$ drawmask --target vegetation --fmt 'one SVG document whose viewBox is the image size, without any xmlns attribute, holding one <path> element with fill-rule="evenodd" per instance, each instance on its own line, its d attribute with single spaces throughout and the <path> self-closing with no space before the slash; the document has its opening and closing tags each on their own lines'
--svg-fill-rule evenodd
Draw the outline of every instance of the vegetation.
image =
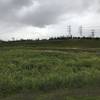
<svg viewBox="0 0 100 100">
<path fill-rule="evenodd" d="M 25 93 L 30 94 L 30 93 L 34 93 L 36 100 L 47 100 L 48 97 L 52 99 L 59 97 L 59 99 L 58 100 L 69 100 L 91 100 L 91 96 L 92 95 L 96 96 L 95 95 L 99 96 L 100 92 L 100 51 L 99 53 L 100 41 L 98 40 L 64 40 L 60 41 L 28 41 L 4 42 L 0 43 L 0 98 L 10 95 L 15 94 L 21 94 L 21 93 L 25 96 L 24 92 Z M 15 97 L 4 99 L 0 99 L 1 100 L 17 100 L 15 95 Z M 81 97 L 68 97 L 67 95 L 72 96 L 75 94 L 76 96 L 81 95 Z M 94 98 L 92 100 L 98 100 L 96 99 L 100 97 L 92 97 Z M 89 95 L 90 97 L 82 97 L 82 95 L 85 96 Z M 51 98 L 50 96 L 51 93 Z"/>
<path fill-rule="evenodd" d="M 48 49 L 52 48 L 50 49 L 54 48 L 52 49 L 58 48 L 62 49 L 62 48 L 66 49 L 64 48 L 87 48 L 85 49 L 90 48 L 100 48 L 100 38 L 96 38 L 92 39 L 93 38 L 89 39 L 87 38 L 83 39 L 85 38 L 80 39 L 79 37 L 79 39 L 75 38 L 71 39 L 56 39 L 58 40 L 55 39 L 51 40 L 53 39 L 47 40 L 35 40 L 37 41 L 27 40 L 13 41 L 3 42 L 5 41 L 0 42 L 0 47 L 15 47 L 13 46 L 17 47 L 21 47 L 19 46 L 26 47 L 30 47 L 28 48 L 33 47 L 35 48 L 33 49 L 38 48 L 45 48 L 43 49 L 50 48 Z"/>
</svg>

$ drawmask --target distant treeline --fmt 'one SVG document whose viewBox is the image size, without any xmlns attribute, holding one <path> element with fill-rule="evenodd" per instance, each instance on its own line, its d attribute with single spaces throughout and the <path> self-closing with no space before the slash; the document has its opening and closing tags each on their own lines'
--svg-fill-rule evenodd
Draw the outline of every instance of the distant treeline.
<svg viewBox="0 0 100 100">
<path fill-rule="evenodd" d="M 62 40 L 71 39 L 75 39 L 79 40 L 82 39 L 82 40 L 86 39 L 91 40 L 91 39 L 100 40 L 100 37 L 67 37 L 61 36 L 63 37 L 53 37 L 48 39 L 51 40 Z"/>
<path fill-rule="evenodd" d="M 43 41 L 56 40 L 100 40 L 100 37 L 66 37 L 62 36 L 60 37 L 52 37 L 48 39 L 41 39 L 43 40 L 37 39 L 36 40 L 30 39 L 26 39 L 14 40 L 6 41 L 0 40 L 0 43 L 4 42 L 8 42 L 12 41 L 15 42 L 13 41 L 17 42 L 15 41 L 19 42 L 32 41 Z"/>
</svg>

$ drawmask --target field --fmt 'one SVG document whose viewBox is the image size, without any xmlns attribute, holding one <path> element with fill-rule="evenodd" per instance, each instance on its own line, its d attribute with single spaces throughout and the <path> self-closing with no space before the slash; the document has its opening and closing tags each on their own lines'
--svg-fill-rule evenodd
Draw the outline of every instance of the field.
<svg viewBox="0 0 100 100">
<path fill-rule="evenodd" d="M 0 45 L 0 100 L 48 100 L 99 100 L 100 98 L 100 40 L 94 40 L 96 39 L 91 40 L 85 39 L 87 40 L 59 40 L 53 41 L 55 40 L 49 41 L 27 41 L 5 42 L 1 42 Z"/>
</svg>

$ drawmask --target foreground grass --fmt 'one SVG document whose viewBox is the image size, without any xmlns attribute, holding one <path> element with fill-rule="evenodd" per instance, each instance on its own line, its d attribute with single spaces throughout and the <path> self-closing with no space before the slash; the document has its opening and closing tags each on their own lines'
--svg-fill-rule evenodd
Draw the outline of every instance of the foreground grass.
<svg viewBox="0 0 100 100">
<path fill-rule="evenodd" d="M 85 48 L 89 45 L 84 44 L 84 49 L 82 48 L 71 48 L 71 44 L 70 45 L 70 50 L 63 41 L 60 45 L 59 43 L 57 47 L 56 44 L 54 44 L 50 43 L 50 47 L 47 43 L 41 44 L 43 45 L 39 44 L 36 47 L 28 44 L 24 46 L 21 43 L 21 47 L 17 42 L 17 46 L 7 44 L 4 46 L 0 44 L 1 45 L 0 49 L 0 100 L 48 100 L 81 100 L 99 100 L 100 98 L 100 97 L 96 97 L 100 95 L 100 56 L 99 41 L 97 48 L 93 48 L 96 46 L 94 45 L 92 49 L 92 41 L 91 43 L 90 41 L 91 47 L 90 45 L 91 48 Z M 81 47 L 81 45 L 79 42 L 79 47 Z M 48 47 L 45 47 L 45 45 L 48 45 Z M 1 99 L 2 98 L 3 98 L 6 97 L 5 99 Z M 75 47 L 73 44 L 72 46 Z"/>
<path fill-rule="evenodd" d="M 26 50 L 21 48 L 22 49 L 14 49 L 4 50 L 0 50 L 0 93 L 1 95 L 9 93 L 11 94 L 15 92 L 16 93 L 20 91 L 26 90 L 30 90 L 34 91 L 41 90 L 45 91 L 58 89 L 61 88 L 80 88 L 87 87 L 85 88 L 92 87 L 100 87 L 100 55 L 95 53 L 81 52 L 82 53 L 67 52 L 63 54 L 63 51 L 62 53 L 56 52 L 58 53 L 48 52 L 39 51 L 37 52 L 33 50 L 29 49 Z"/>
</svg>

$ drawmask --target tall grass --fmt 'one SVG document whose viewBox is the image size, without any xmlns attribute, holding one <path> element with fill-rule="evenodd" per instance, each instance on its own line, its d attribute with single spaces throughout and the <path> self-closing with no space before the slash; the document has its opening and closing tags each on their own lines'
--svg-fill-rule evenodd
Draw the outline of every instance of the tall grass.
<svg viewBox="0 0 100 100">
<path fill-rule="evenodd" d="M 35 91 L 40 90 L 46 91 L 51 90 L 63 88 L 80 88 L 87 87 L 85 88 L 92 87 L 100 87 L 100 56 L 95 53 L 82 52 L 80 53 L 69 52 L 65 54 L 58 53 L 42 52 L 35 52 L 31 49 L 25 49 L 25 47 L 20 49 L 18 49 L 15 47 L 14 49 L 4 50 L 5 51 L 0 50 L 0 93 L 1 95 L 9 93 L 9 94 L 15 93 L 20 91 L 29 90 Z"/>
</svg>

